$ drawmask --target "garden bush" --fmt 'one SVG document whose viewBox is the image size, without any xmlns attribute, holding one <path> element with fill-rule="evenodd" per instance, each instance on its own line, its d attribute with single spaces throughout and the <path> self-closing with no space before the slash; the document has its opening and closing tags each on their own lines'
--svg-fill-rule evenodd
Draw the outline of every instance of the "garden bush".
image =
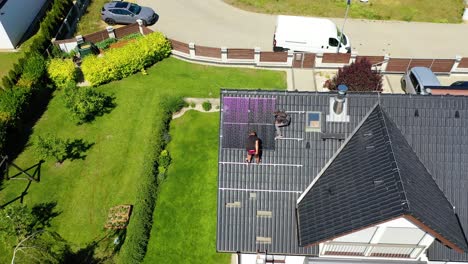
<svg viewBox="0 0 468 264">
<path fill-rule="evenodd" d="M 15 126 L 20 119 L 28 103 L 31 93 L 28 89 L 19 87 L 17 88 L 8 90 L 0 94 L 0 112 L 2 116 L 2 120 L 4 120 L 8 125 Z"/>
<path fill-rule="evenodd" d="M 49 77 L 57 88 L 64 88 L 70 85 L 75 84 L 76 74 L 76 69 L 74 64 L 71 59 L 60 59 L 51 59 L 48 64 L 47 68 L 47 72 Z"/>
<path fill-rule="evenodd" d="M 73 117 L 78 120 L 78 124 L 91 121 L 97 116 L 103 115 L 104 113 L 108 112 L 113 105 L 111 97 L 104 94 L 95 90 L 97 89 L 89 87 L 79 88 L 72 86 L 65 88 L 65 92 L 64 95 L 66 107 L 70 110 Z"/>
<path fill-rule="evenodd" d="M 324 87 L 333 90 L 337 90 L 338 85 L 343 84 L 347 85 L 349 91 L 382 91 L 382 82 L 383 76 L 379 73 L 372 70 L 372 64 L 365 58 L 359 61 L 354 62 L 350 65 L 339 69 L 337 75 L 330 79 L 325 82 Z"/>
<path fill-rule="evenodd" d="M 116 40 L 118 39 L 112 38 L 108 38 L 108 39 L 95 43 L 96 47 L 102 50 L 104 50 L 108 48 L 109 48 L 110 45 L 118 41 Z"/>
<path fill-rule="evenodd" d="M 208 101 L 206 101 L 202 103 L 202 108 L 206 111 L 210 111 L 212 108 L 212 104 Z"/>
<path fill-rule="evenodd" d="M 38 137 L 34 145 L 37 153 L 40 158 L 45 159 L 51 157 L 53 157 L 58 163 L 62 163 L 67 157 L 67 148 L 69 141 L 57 137 L 51 134 L 46 134 L 48 135 Z"/>
<path fill-rule="evenodd" d="M 81 66 L 85 79 L 95 86 L 115 80 L 121 79 L 156 63 L 169 55 L 171 51 L 171 47 L 169 42 L 162 33 L 156 32 L 145 36 L 120 48 L 110 49 L 102 57 L 93 56 L 89 56 L 83 59 Z"/>
<path fill-rule="evenodd" d="M 24 65 L 22 75 L 18 81 L 17 85 L 21 87 L 32 88 L 36 86 L 43 81 L 44 76 L 46 71 L 46 63 L 44 58 L 40 53 L 35 53 L 31 55 Z"/>
<path fill-rule="evenodd" d="M 135 33 L 133 33 L 125 36 L 119 39 L 120 40 L 126 40 L 137 39 L 143 37 L 143 35 L 141 33 L 137 32 Z"/>
</svg>

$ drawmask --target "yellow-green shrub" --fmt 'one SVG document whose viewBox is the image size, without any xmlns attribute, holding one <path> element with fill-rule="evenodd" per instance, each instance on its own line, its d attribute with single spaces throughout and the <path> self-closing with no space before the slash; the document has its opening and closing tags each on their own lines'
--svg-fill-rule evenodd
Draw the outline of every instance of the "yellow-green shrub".
<svg viewBox="0 0 468 264">
<path fill-rule="evenodd" d="M 109 49 L 104 55 L 99 57 L 93 56 L 88 56 L 82 60 L 81 69 L 86 80 L 95 86 L 115 80 L 121 79 L 156 63 L 169 55 L 171 51 L 171 47 L 169 42 L 162 33 L 155 32 L 135 40 L 120 48 Z"/>
<path fill-rule="evenodd" d="M 69 83 L 74 83 L 76 78 L 76 69 L 74 64 L 71 59 L 53 59 L 49 61 L 47 68 L 47 72 L 49 77 L 53 82 L 57 88 L 62 88 L 66 87 Z"/>
</svg>

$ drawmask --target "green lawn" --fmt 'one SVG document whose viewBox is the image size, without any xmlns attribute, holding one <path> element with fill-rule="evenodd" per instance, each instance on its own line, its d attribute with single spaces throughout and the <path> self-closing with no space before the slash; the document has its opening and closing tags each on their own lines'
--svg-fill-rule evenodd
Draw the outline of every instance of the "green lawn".
<svg viewBox="0 0 468 264">
<path fill-rule="evenodd" d="M 172 141 L 168 144 L 168 149 L 172 157 L 173 163 L 170 167 L 167 178 L 160 188 L 154 216 L 154 222 L 145 262 L 146 263 L 229 263 L 230 254 L 216 254 L 216 216 L 217 170 L 218 123 L 219 113 L 202 113 L 194 111 L 189 111 L 180 118 L 173 120 L 171 124 L 171 135 Z"/>
<path fill-rule="evenodd" d="M 439 0 L 403 0 L 371 0 L 366 4 L 356 0 L 352 0 L 349 16 L 353 18 L 358 18 L 384 20 L 416 21 L 446 23 L 460 23 L 464 8 L 463 0 L 444 0 L 443 3 Z M 246 10 L 257 12 L 273 14 L 284 14 L 310 16 L 329 17 L 344 17 L 346 6 L 346 0 L 284 0 L 280 1 L 276 0 L 224 0 L 228 3 Z"/>
<path fill-rule="evenodd" d="M 286 88 L 285 72 L 208 66 L 188 63 L 170 57 L 147 70 L 148 75 L 136 74 L 128 78 L 95 88 L 115 97 L 116 108 L 110 113 L 98 118 L 92 123 L 78 126 L 69 118 L 69 114 L 64 105 L 61 91 L 56 91 L 46 111 L 34 128 L 32 138 L 49 133 L 55 133 L 61 138 L 81 139 L 94 144 L 87 152 L 84 160 L 65 161 L 62 165 L 56 165 L 51 159 L 42 165 L 41 183 L 32 183 L 23 202 L 31 206 L 38 203 L 57 202 L 56 210 L 61 213 L 52 220 L 52 226 L 61 236 L 75 245 L 75 249 L 84 246 L 105 236 L 103 227 L 109 207 L 123 203 L 134 204 L 139 180 L 142 175 L 143 159 L 152 148 L 147 144 L 161 115 L 158 106 L 162 95 L 177 95 L 191 97 L 218 97 L 220 87 L 244 88 Z M 26 181 L 9 181 L 4 183 L 0 192 L 0 206 L 18 196 L 25 189 Z M 29 167 L 37 162 L 38 158 L 29 143 L 26 149 L 14 162 L 23 167 Z M 10 251 L 0 247 L 0 252 L 9 252 L 0 256 L 0 263 L 7 263 Z"/>
<path fill-rule="evenodd" d="M 101 15 L 100 11 L 104 4 L 110 2 L 107 0 L 91 0 L 89 5 L 86 10 L 85 14 L 81 17 L 76 31 L 77 31 L 75 35 L 84 35 L 96 32 L 102 30 L 106 28 L 107 24 L 101 20 Z"/>
<path fill-rule="evenodd" d="M 21 53 L 19 52 L 0 52 L 0 80 L 5 74 L 9 73 L 8 72 L 12 67 L 15 62 L 17 62 L 17 61 L 21 55 Z"/>
</svg>

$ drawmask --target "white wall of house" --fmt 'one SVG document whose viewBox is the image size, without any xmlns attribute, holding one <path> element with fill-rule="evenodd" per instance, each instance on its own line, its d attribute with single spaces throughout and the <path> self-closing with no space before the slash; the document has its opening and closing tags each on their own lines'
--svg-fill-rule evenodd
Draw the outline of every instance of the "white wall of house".
<svg viewBox="0 0 468 264">
<path fill-rule="evenodd" d="M 427 261 L 425 253 L 427 249 L 434 241 L 434 237 L 419 228 L 409 221 L 404 218 L 399 218 L 378 225 L 361 230 L 355 232 L 344 236 L 338 237 L 330 241 L 320 244 L 320 256 L 333 257 L 343 258 L 342 257 L 370 258 L 403 259 L 408 260 L 410 259 Z"/>
<path fill-rule="evenodd" d="M 44 4 L 48 0 L 7 0 L 6 2 L 0 10 L 0 49 L 13 49 L 17 45 Z"/>
<path fill-rule="evenodd" d="M 14 46 L 10 40 L 9 36 L 8 35 L 3 26 L 2 22 L 0 20 L 0 49 L 14 49 Z"/>
</svg>

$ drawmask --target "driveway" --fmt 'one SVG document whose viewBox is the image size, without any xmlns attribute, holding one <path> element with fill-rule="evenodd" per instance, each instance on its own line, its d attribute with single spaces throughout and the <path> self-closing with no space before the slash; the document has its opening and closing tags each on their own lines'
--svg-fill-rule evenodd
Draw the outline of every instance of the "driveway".
<svg viewBox="0 0 468 264">
<path fill-rule="evenodd" d="M 219 47 L 223 46 L 233 48 L 250 48 L 259 47 L 263 50 L 272 51 L 272 41 L 276 16 L 247 12 L 233 7 L 219 0 L 136 0 L 139 4 L 153 7 L 160 16 L 159 21 L 150 28 L 161 31 L 169 37 L 185 42 L 193 42 L 199 45 Z M 353 50 L 362 55 L 380 55 L 389 54 L 393 57 L 436 58 L 453 58 L 457 55 L 468 56 L 466 45 L 468 41 L 468 24 L 452 24 L 414 23 L 390 21 L 374 21 L 354 19 L 347 19 L 344 32 L 350 37 L 353 46 Z M 331 18 L 341 28 L 344 19 Z"/>
</svg>

